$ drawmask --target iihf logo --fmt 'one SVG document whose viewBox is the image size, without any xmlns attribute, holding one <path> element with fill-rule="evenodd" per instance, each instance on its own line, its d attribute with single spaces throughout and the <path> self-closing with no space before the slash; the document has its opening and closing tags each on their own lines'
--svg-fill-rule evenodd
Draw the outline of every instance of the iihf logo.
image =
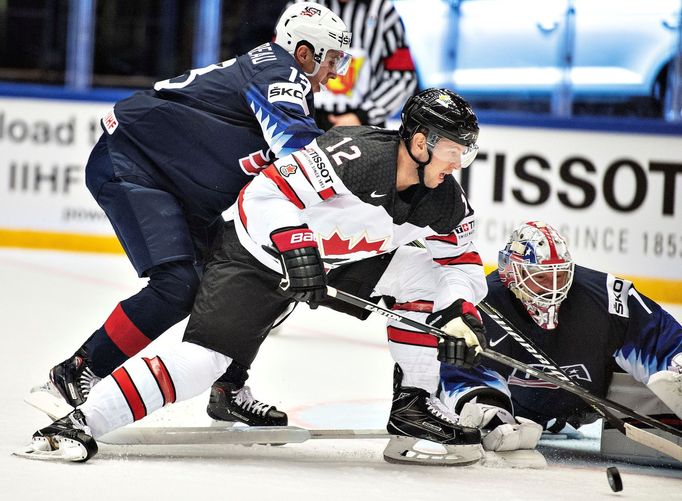
<svg viewBox="0 0 682 501">
<path fill-rule="evenodd" d="M 296 173 L 297 171 L 297 166 L 292 164 L 286 164 L 288 165 L 281 166 L 279 170 L 282 176 L 287 177 Z"/>
</svg>

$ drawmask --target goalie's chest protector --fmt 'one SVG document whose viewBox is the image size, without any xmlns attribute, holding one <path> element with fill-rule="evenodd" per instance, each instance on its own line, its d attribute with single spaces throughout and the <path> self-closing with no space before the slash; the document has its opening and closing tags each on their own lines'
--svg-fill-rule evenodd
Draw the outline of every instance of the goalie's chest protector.
<svg viewBox="0 0 682 501">
<path fill-rule="evenodd" d="M 466 212 L 466 202 L 461 189 L 452 176 L 446 176 L 446 180 L 435 189 L 418 188 L 413 200 L 419 200 L 411 203 L 404 202 L 396 191 L 396 174 L 400 139 L 397 132 L 364 127 L 337 127 L 320 137 L 307 148 L 294 154 L 298 165 L 302 167 L 318 194 L 325 201 L 303 208 L 302 219 L 317 235 L 320 251 L 326 263 L 332 266 L 362 259 L 393 250 L 416 239 L 437 233 L 447 234 L 453 231 Z"/>
</svg>

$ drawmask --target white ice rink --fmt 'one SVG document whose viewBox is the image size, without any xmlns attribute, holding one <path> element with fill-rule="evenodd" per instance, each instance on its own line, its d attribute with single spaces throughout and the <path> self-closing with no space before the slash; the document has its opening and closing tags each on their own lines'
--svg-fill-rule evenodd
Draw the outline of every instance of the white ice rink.
<svg viewBox="0 0 682 501">
<path fill-rule="evenodd" d="M 49 423 L 47 418 L 21 401 L 31 386 L 44 380 L 50 367 L 73 353 L 92 331 L 99 327 L 118 301 L 133 294 L 142 286 L 124 256 L 116 256 L 0 249 L 0 302 L 2 338 L 0 392 L 2 423 L 0 430 L 0 498 L 4 500 L 184 500 L 319 500 L 386 501 L 405 500 L 559 500 L 582 501 L 599 499 L 682 500 L 682 470 L 629 467 L 618 462 L 594 463 L 583 458 L 573 461 L 550 461 L 549 468 L 538 470 L 475 466 L 446 468 L 393 465 L 382 461 L 383 440 L 312 441 L 281 447 L 208 446 L 203 450 L 175 447 L 168 453 L 158 449 L 140 448 L 121 455 L 121 449 L 102 446 L 99 455 L 86 464 L 65 464 L 25 460 L 10 455 L 28 442 L 33 431 Z M 315 428 L 383 428 L 390 406 L 392 362 L 385 344 L 385 333 L 381 317 L 362 322 L 327 311 L 312 312 L 300 307 L 278 335 L 271 336 L 263 345 L 249 381 L 256 397 L 288 411 L 291 424 Z M 166 408 L 148 419 L 159 425 L 208 425 L 204 409 L 207 399 L 206 393 L 197 399 Z M 617 495 L 609 489 L 604 468 L 613 463 L 620 468 L 625 489 Z M 178 342 L 185 323 L 165 334 L 157 343 Z M 680 320 L 682 308 L 669 308 Z M 154 343 L 145 353 L 154 353 Z M 259 312 L 255 304 L 250 315 Z"/>
</svg>

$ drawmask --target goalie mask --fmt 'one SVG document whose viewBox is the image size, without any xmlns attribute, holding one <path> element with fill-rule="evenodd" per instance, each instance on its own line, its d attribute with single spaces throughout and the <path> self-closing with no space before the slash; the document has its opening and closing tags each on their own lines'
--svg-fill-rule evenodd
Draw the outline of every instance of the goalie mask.
<svg viewBox="0 0 682 501">
<path fill-rule="evenodd" d="M 275 42 L 293 55 L 297 48 L 302 44 L 306 44 L 312 50 L 315 63 L 314 71 L 307 76 L 315 76 L 318 72 L 322 63 L 331 50 L 331 68 L 334 73 L 341 76 L 346 74 L 350 66 L 351 56 L 347 51 L 350 47 L 351 35 L 343 21 L 328 8 L 313 2 L 294 3 L 283 12 L 276 26 Z"/>
<path fill-rule="evenodd" d="M 499 275 L 502 282 L 523 304 L 535 323 L 544 329 L 555 329 L 558 324 L 558 314 L 560 305 L 567 295 L 572 284 L 574 272 L 574 263 L 571 257 L 565 240 L 553 227 L 541 222 L 527 222 L 513 231 L 504 249 L 499 253 L 498 264 Z"/>
<path fill-rule="evenodd" d="M 400 134 L 412 159 L 420 165 L 420 172 L 431 160 L 431 156 L 436 156 L 442 160 L 454 162 L 459 160 L 461 168 L 466 168 L 473 162 L 478 152 L 478 146 L 476 142 L 478 138 L 479 128 L 476 116 L 467 102 L 451 90 L 430 88 L 408 99 L 401 114 Z M 414 157 L 410 148 L 410 142 L 416 133 L 423 133 L 427 139 L 427 148 L 429 155 L 427 162 L 421 162 Z M 439 144 L 440 138 L 445 138 L 465 147 L 461 153 L 457 152 L 457 158 L 453 157 L 454 149 L 445 147 L 443 143 Z"/>
</svg>

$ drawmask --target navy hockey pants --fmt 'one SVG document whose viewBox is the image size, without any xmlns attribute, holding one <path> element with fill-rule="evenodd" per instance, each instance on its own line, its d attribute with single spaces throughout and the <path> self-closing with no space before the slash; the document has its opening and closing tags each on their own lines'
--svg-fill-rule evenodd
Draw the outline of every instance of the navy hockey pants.
<svg viewBox="0 0 682 501">
<path fill-rule="evenodd" d="M 94 373 L 103 378 L 126 360 L 137 353 L 169 328 L 189 315 L 199 284 L 204 259 L 222 225 L 222 219 L 209 226 L 189 225 L 180 204 L 173 195 L 157 188 L 150 180 L 141 178 L 125 179 L 115 177 L 112 163 L 106 142 L 103 136 L 93 150 L 86 166 L 86 184 L 94 197 L 109 219 L 121 244 L 139 276 L 148 276 L 149 282 L 140 292 L 120 302 L 102 326 L 84 343 L 83 348 Z"/>
</svg>

